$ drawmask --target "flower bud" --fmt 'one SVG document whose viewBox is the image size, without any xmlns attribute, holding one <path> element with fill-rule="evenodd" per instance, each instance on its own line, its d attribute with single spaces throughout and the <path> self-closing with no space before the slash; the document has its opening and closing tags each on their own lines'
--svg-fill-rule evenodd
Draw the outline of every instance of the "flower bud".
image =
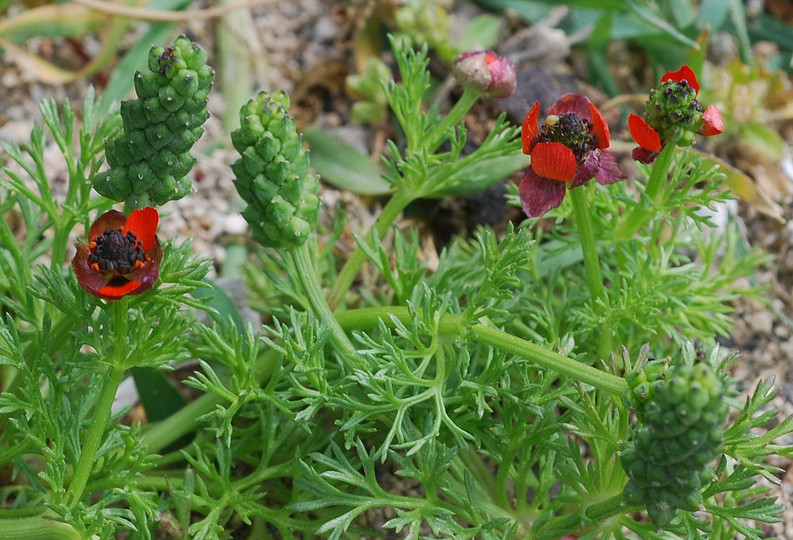
<svg viewBox="0 0 793 540">
<path fill-rule="evenodd" d="M 501 57 L 492 52 L 486 51 L 470 51 L 457 55 L 452 70 L 458 81 L 466 88 L 479 93 L 482 97 L 505 98 L 513 94 L 516 88 L 516 73 L 514 65 L 508 57 Z"/>
</svg>

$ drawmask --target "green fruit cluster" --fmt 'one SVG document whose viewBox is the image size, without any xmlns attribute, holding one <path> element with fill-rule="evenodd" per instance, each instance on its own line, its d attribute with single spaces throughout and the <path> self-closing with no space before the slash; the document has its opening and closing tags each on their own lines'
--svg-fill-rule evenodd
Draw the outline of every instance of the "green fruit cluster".
<svg viewBox="0 0 793 540">
<path fill-rule="evenodd" d="M 727 413 L 723 383 L 709 363 L 674 366 L 665 372 L 657 369 L 641 370 L 626 377 L 630 388 L 628 399 L 635 408 L 637 423 L 633 438 L 622 451 L 622 466 L 630 478 L 623 493 L 628 504 L 646 505 L 650 517 L 657 526 L 662 527 L 670 522 L 678 509 L 696 511 L 702 503 L 701 487 L 713 474 L 707 464 L 721 452 L 723 441 L 723 428 Z"/>
<path fill-rule="evenodd" d="M 651 90 L 645 109 L 645 121 L 660 134 L 661 140 L 667 143 L 675 143 L 681 146 L 690 146 L 696 142 L 696 137 L 703 124 L 703 107 L 698 100 L 696 90 L 685 81 L 668 80 L 655 89 Z"/>
<path fill-rule="evenodd" d="M 147 73 L 135 72 L 134 85 L 138 99 L 121 102 L 120 112 L 123 123 L 123 133 L 118 137 L 105 143 L 105 155 L 110 169 L 97 175 L 93 186 L 99 194 L 116 201 L 125 201 L 129 207 L 139 208 L 151 205 L 158 205 L 181 198 L 190 192 L 192 186 L 188 174 L 195 162 L 189 151 L 203 133 L 201 126 L 209 116 L 206 106 L 214 77 L 214 70 L 206 64 L 207 53 L 183 34 L 168 48 L 154 46 L 149 52 Z"/>
<path fill-rule="evenodd" d="M 289 95 L 280 91 L 269 94 L 262 92 L 243 106 L 240 112 L 241 127 L 231 133 L 233 145 L 242 157 L 231 166 L 236 177 L 235 185 L 239 195 L 249 204 L 242 214 L 251 226 L 255 240 L 267 247 L 293 247 L 301 245 L 315 228 L 319 217 L 318 178 L 309 172 L 309 161 L 307 152 L 302 148 L 302 137 L 297 133 L 294 119 L 288 114 L 290 104 Z"/>
</svg>

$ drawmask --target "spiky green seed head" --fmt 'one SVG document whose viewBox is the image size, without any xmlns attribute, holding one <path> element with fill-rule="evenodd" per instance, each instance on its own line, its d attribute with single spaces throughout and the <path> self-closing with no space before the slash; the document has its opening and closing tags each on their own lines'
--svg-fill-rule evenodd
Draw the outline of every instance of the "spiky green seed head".
<svg viewBox="0 0 793 540">
<path fill-rule="evenodd" d="M 677 509 L 696 511 L 703 501 L 700 490 L 704 481 L 713 474 L 708 465 L 723 449 L 723 427 L 727 414 L 723 381 L 709 363 L 675 365 L 663 373 L 652 367 L 646 372 L 629 374 L 626 378 L 630 389 L 625 400 L 630 402 L 635 409 L 637 424 L 631 439 L 621 451 L 623 468 L 629 477 L 624 493 L 626 501 L 632 504 L 646 504 L 650 517 L 657 526 L 661 527 L 671 522 Z"/>
<path fill-rule="evenodd" d="M 238 193 L 249 204 L 242 214 L 251 226 L 255 240 L 268 247 L 293 247 L 301 245 L 315 228 L 319 217 L 318 178 L 309 172 L 308 154 L 302 147 L 302 140 L 296 129 L 295 123 L 288 113 L 290 103 L 289 96 L 283 92 L 266 93 L 262 92 L 242 107 L 240 113 L 241 126 L 231 134 L 232 142 L 241 157 L 231 166 L 236 178 L 235 185 Z"/>
<path fill-rule="evenodd" d="M 204 130 L 200 127 L 209 117 L 206 105 L 214 77 L 214 70 L 206 64 L 206 52 L 185 36 L 179 36 L 170 47 L 151 47 L 148 58 L 148 71 L 135 73 L 134 82 L 137 99 L 122 102 L 120 109 L 124 133 L 105 143 L 106 157 L 110 169 L 98 174 L 94 179 L 94 187 L 98 193 L 115 201 L 123 201 L 131 207 L 158 205 L 183 197 L 191 191 L 191 182 L 187 176 L 195 161 L 189 152 Z"/>
<path fill-rule="evenodd" d="M 659 133 L 662 141 L 676 141 L 679 146 L 689 146 L 695 143 L 697 133 L 701 130 L 703 123 L 702 115 L 704 110 L 697 98 L 697 92 L 685 80 L 681 81 L 668 80 L 651 91 L 645 107 L 645 119 L 648 124 Z"/>
</svg>

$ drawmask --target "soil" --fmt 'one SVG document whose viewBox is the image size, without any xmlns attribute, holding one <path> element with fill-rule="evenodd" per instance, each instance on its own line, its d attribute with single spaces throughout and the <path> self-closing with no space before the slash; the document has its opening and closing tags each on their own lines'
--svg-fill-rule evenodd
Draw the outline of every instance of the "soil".
<svg viewBox="0 0 793 540">
<path fill-rule="evenodd" d="M 356 72 L 361 53 L 362 20 L 380 9 L 383 23 L 390 24 L 389 11 L 395 3 L 384 1 L 301 0 L 293 2 L 262 1 L 251 10 L 254 40 L 244 42 L 261 60 L 252 71 L 254 84 L 265 90 L 283 89 L 291 93 L 296 116 L 303 127 L 311 123 L 371 154 L 380 153 L 387 130 L 382 126 L 361 126 L 350 121 L 351 99 L 345 89 L 344 76 Z M 775 218 L 758 205 L 738 199 L 737 212 L 748 244 L 761 247 L 775 258 L 756 275 L 758 283 L 769 286 L 766 302 L 739 300 L 735 302 L 735 327 L 729 339 L 722 340 L 723 349 L 740 353 L 732 374 L 742 382 L 774 377 L 780 391 L 772 404 L 785 416 L 793 414 L 793 204 L 793 164 L 781 161 L 782 181 L 764 188 L 768 197 L 783 214 Z M 215 274 L 223 274 L 228 245 L 245 238 L 246 224 L 238 214 L 242 204 L 234 191 L 229 164 L 236 158 L 224 145 L 208 145 L 212 141 L 225 141 L 221 118 L 225 107 L 222 101 L 223 88 L 217 85 L 209 104 L 213 116 L 205 125 L 207 132 L 198 145 L 194 193 L 170 205 L 161 225 L 160 235 L 182 239 L 193 238 L 195 250 L 215 260 Z M 520 89 L 532 88 L 536 96 L 521 90 L 510 99 L 478 106 L 467 120 L 473 134 L 484 133 L 497 112 L 504 109 L 512 120 L 520 123 L 530 100 L 552 101 L 563 92 L 585 89 L 596 103 L 606 98 L 587 86 L 586 63 L 574 46 L 579 36 L 566 36 L 554 26 L 561 12 L 557 10 L 545 23 L 527 27 L 509 15 L 503 16 L 501 38 L 496 49 L 516 58 L 522 82 Z M 46 84 L 10 55 L 0 56 L 0 141 L 24 144 L 29 138 L 33 123 L 39 119 L 38 103 L 46 96 L 79 108 L 89 83 L 101 90 L 114 66 L 110 65 L 96 76 L 66 84 Z M 424 228 L 436 245 L 445 242 L 453 230 L 470 229 L 478 222 L 498 226 L 510 215 L 497 192 L 488 194 L 498 211 L 479 215 L 480 202 L 444 200 L 427 210 L 445 218 L 430 221 L 456 224 L 451 230 Z M 66 68 L 79 68 L 98 46 L 98 36 L 88 35 L 67 40 L 34 38 L 23 44 L 24 49 Z M 787 509 L 780 523 L 762 525 L 770 536 L 793 539 L 793 461 L 777 457 L 774 464 L 782 470 L 772 492 Z M 616 75 L 627 92 L 640 92 L 647 87 L 647 68 L 628 45 L 612 44 Z M 380 203 L 375 199 L 355 197 L 326 185 L 321 193 L 327 209 L 340 204 L 350 215 L 350 223 L 371 223 Z M 224 21 L 195 19 L 179 24 L 173 35 L 184 31 L 210 52 L 210 63 L 217 58 L 216 30 Z M 467 0 L 441 2 L 453 15 L 452 36 L 480 10 Z M 55 192 L 64 187 L 65 168 L 53 143 L 46 150 Z M 441 85 L 441 107 L 448 107 L 455 97 L 454 85 Z M 793 144 L 793 123 L 778 122 L 773 125 L 789 142 Z M 131 29 L 120 52 L 140 38 L 140 30 Z M 444 79 L 448 74 L 437 60 L 431 66 Z M 735 164 L 753 174 L 752 168 L 736 159 Z M 729 36 L 713 36 L 714 41 L 726 40 L 730 51 Z M 373 524 L 388 517 L 371 516 Z"/>
</svg>

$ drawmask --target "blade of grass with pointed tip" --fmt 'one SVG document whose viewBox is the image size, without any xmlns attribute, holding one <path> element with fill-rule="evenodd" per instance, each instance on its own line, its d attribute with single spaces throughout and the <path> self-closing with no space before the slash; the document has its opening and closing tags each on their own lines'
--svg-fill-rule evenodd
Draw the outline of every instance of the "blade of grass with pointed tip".
<svg viewBox="0 0 793 540">
<path fill-rule="evenodd" d="M 464 182 L 457 182 L 455 187 L 447 191 L 441 192 L 438 196 L 452 195 L 457 196 L 469 196 L 479 192 L 498 182 L 508 178 L 517 172 L 527 168 L 530 163 L 530 157 L 521 153 L 503 156 L 479 161 L 461 171 L 459 174 L 465 178 Z"/>
<path fill-rule="evenodd" d="M 30 71 L 41 81 L 48 84 L 64 84 L 95 74 L 109 64 L 117 53 L 118 47 L 126 31 L 129 21 L 118 17 L 113 17 L 107 25 L 102 37 L 102 43 L 99 53 L 80 69 L 76 71 L 65 70 L 5 40 L 0 40 L 0 46 L 10 53 L 18 63 Z"/>
<path fill-rule="evenodd" d="M 725 175 L 725 182 L 732 190 L 735 194 L 754 206 L 760 212 L 776 220 L 781 223 L 785 222 L 782 208 L 770 199 L 750 177 L 738 169 L 718 157 L 694 149 L 692 150 L 697 152 L 708 162 L 713 165 L 718 165 L 720 169 Z"/>
<path fill-rule="evenodd" d="M 107 24 L 108 16 L 75 4 L 48 4 L 24 11 L 0 21 L 0 36 L 18 44 L 35 37 L 69 37 L 80 36 L 99 31 Z"/>
<path fill-rule="evenodd" d="M 210 316 L 215 320 L 219 322 L 223 322 L 231 319 L 240 332 L 244 334 L 245 326 L 241 314 L 227 293 L 212 280 L 206 278 L 202 280 L 209 286 L 197 288 L 191 293 L 194 298 L 204 299 L 204 305 L 214 309 L 215 313 L 210 312 Z"/>
<path fill-rule="evenodd" d="M 131 371 L 140 400 L 146 413 L 147 421 L 155 422 L 165 419 L 186 405 L 186 400 L 172 384 L 162 371 L 147 367 L 133 367 Z"/>
<path fill-rule="evenodd" d="M 387 193 L 390 189 L 390 185 L 382 178 L 383 170 L 367 156 L 345 143 L 321 130 L 307 127 L 303 133 L 303 140 L 309 145 L 311 166 L 319 173 L 326 182 L 340 189 L 344 189 L 362 195 L 381 195 Z"/>
</svg>

